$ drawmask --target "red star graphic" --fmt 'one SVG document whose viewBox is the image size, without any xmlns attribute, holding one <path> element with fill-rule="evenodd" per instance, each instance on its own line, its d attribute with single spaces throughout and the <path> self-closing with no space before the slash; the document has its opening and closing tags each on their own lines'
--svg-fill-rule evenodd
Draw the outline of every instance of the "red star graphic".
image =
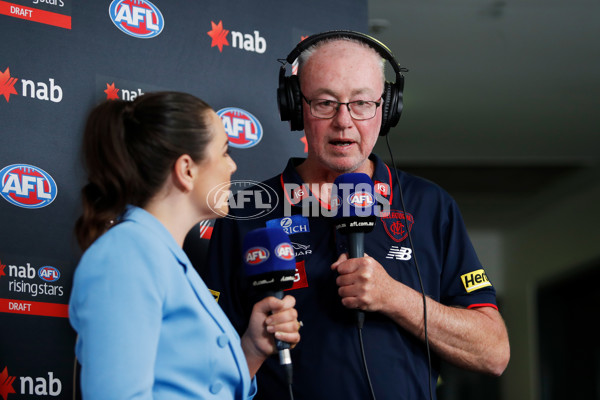
<svg viewBox="0 0 600 400">
<path fill-rule="evenodd" d="M 10 77 L 10 72 L 8 66 L 5 71 L 0 73 L 0 96 L 4 96 L 7 102 L 8 102 L 11 94 L 18 95 L 14 87 L 15 83 L 17 82 L 17 78 Z"/>
<path fill-rule="evenodd" d="M 211 47 L 218 46 L 220 53 L 224 45 L 229 45 L 229 42 L 227 40 L 227 36 L 230 30 L 223 29 L 222 22 L 221 20 L 217 25 L 211 20 L 212 30 L 206 33 L 212 38 Z"/>
<path fill-rule="evenodd" d="M 7 366 L 0 374 L 0 396 L 5 400 L 7 400 L 9 394 L 16 393 L 12 385 L 16 377 L 9 376 L 7 370 Z"/>
<path fill-rule="evenodd" d="M 6 266 L 6 265 L 1 263 L 1 259 L 0 261 L 0 276 L 6 276 L 6 272 L 5 274 L 4 269 Z"/>
<path fill-rule="evenodd" d="M 107 88 L 103 91 L 107 94 L 107 100 L 118 100 L 119 98 L 117 92 L 118 94 L 119 89 L 117 88 L 115 88 L 114 81 L 111 85 L 107 84 Z"/>
<path fill-rule="evenodd" d="M 299 140 L 302 142 L 303 142 L 305 147 L 304 148 L 304 153 L 308 153 L 308 146 L 306 136 L 304 136 Z"/>
</svg>

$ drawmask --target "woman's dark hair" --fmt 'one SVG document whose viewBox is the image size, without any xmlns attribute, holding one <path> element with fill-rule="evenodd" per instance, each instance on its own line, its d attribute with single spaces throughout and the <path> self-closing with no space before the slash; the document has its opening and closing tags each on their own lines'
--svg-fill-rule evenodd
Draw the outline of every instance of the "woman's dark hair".
<svg viewBox="0 0 600 400">
<path fill-rule="evenodd" d="M 157 92 L 141 95 L 133 101 L 112 100 L 101 103 L 91 111 L 86 124 L 83 141 L 83 155 L 88 181 L 82 190 L 83 210 L 75 225 L 75 234 L 81 248 L 85 250 L 89 246 L 118 220 L 128 204 L 143 207 L 159 190 L 166 180 L 175 161 L 182 155 L 187 154 L 198 163 L 204 158 L 205 149 L 211 139 L 210 120 L 208 114 L 210 106 L 196 97 L 189 94 L 176 92 Z"/>
</svg>

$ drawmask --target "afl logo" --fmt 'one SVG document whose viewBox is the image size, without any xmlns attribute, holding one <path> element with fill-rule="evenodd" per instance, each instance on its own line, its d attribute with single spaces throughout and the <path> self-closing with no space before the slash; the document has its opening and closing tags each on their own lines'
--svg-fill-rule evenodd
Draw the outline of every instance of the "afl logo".
<svg viewBox="0 0 600 400">
<path fill-rule="evenodd" d="M 38 271 L 38 274 L 41 279 L 47 282 L 52 282 L 57 281 L 60 277 L 60 273 L 58 269 L 54 267 L 50 266 L 43 266 L 45 267 L 41 267 Z"/>
<path fill-rule="evenodd" d="M 353 206 L 356 207 L 364 208 L 373 206 L 375 202 L 374 201 L 373 197 L 370 193 L 366 192 L 353 192 L 348 198 L 348 203 Z"/>
<path fill-rule="evenodd" d="M 109 15 L 115 26 L 123 32 L 131 36 L 144 39 L 156 37 L 161 33 L 164 27 L 164 20 L 162 14 L 156 6 L 147 0 L 113 0 L 109 7 Z"/>
<path fill-rule="evenodd" d="M 246 263 L 249 265 L 257 265 L 269 259 L 269 251 L 262 247 L 252 247 L 246 251 L 244 258 Z"/>
<path fill-rule="evenodd" d="M 231 107 L 218 110 L 217 113 L 223 122 L 225 130 L 229 138 L 229 145 L 236 148 L 250 148 L 255 146 L 261 141 L 263 134 L 263 130 L 261 125 L 257 118 L 248 112 L 242 109 Z"/>
<path fill-rule="evenodd" d="M 289 261 L 294 259 L 295 257 L 294 250 L 290 243 L 285 243 L 285 242 L 278 245 L 275 250 L 275 255 L 279 258 L 285 261 Z"/>
<path fill-rule="evenodd" d="M 0 184 L 2 197 L 10 203 L 17 206 L 30 209 L 35 209 L 45 207 L 54 201 L 57 196 L 57 186 L 53 178 L 46 172 L 40 168 L 31 165 L 21 164 L 12 164 L 0 170 Z"/>
</svg>

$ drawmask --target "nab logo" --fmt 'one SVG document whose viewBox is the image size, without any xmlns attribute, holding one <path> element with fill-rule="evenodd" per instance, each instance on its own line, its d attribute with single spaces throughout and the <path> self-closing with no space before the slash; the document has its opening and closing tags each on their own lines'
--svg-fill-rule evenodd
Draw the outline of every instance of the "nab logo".
<svg viewBox="0 0 600 400">
<path fill-rule="evenodd" d="M 57 281 L 60 277 L 60 272 L 57 268 L 50 266 L 42 266 L 38 271 L 38 276 L 43 280 L 47 282 L 53 282 Z"/>
<path fill-rule="evenodd" d="M 12 164 L 0 170 L 0 193 L 5 200 L 12 204 L 23 208 L 34 209 L 45 207 L 52 203 L 57 198 L 57 186 L 53 178 L 46 172 L 40 168 L 34 166 L 23 164 Z"/>
<path fill-rule="evenodd" d="M 370 207 L 375 204 L 373 197 L 370 193 L 366 192 L 356 192 L 351 194 L 348 198 L 348 202 L 355 207 L 360 208 Z"/>
<path fill-rule="evenodd" d="M 282 243 L 276 247 L 275 251 L 275 255 L 279 258 L 285 261 L 289 261 L 295 259 L 294 250 L 291 244 L 287 243 Z"/>
<path fill-rule="evenodd" d="M 7 102 L 10 102 L 10 94 L 18 95 L 14 86 L 18 79 L 10 76 L 10 71 L 8 66 L 5 71 L 0 73 L 0 96 L 4 96 Z"/>
<path fill-rule="evenodd" d="M 263 130 L 261 125 L 257 118 L 245 110 L 233 107 L 227 107 L 216 112 L 221 119 L 229 139 L 229 145 L 236 148 L 250 148 L 256 146 L 261 140 L 263 136 Z"/>
<path fill-rule="evenodd" d="M 147 0 L 113 0 L 109 7 L 109 15 L 116 27 L 126 34 L 137 38 L 146 39 L 158 36 L 162 31 L 164 27 L 164 20 L 162 14 L 156 6 Z"/>
<path fill-rule="evenodd" d="M 106 83 L 106 89 L 103 91 L 106 95 L 106 100 L 116 100 L 121 99 L 125 101 L 133 101 L 138 97 L 144 94 L 140 88 L 133 90 L 129 90 L 116 88 L 114 81 L 110 84 Z M 119 97 L 118 91 L 121 91 L 121 97 Z"/>
<path fill-rule="evenodd" d="M 247 51 L 254 52 L 261 54 L 265 52 L 267 47 L 266 40 L 260 36 L 260 32 L 254 29 L 253 35 L 246 33 L 231 31 L 232 42 L 230 46 Z M 211 47 L 218 47 L 221 53 L 223 50 L 223 46 L 229 46 L 230 44 L 227 37 L 230 31 L 224 28 L 221 20 L 217 25 L 211 20 L 211 31 L 207 31 L 207 35 L 211 37 Z"/>
<path fill-rule="evenodd" d="M 60 379 L 54 377 L 54 372 L 48 372 L 48 380 L 44 377 L 38 377 L 20 376 L 20 394 L 24 395 L 28 398 L 33 395 L 41 396 L 45 396 L 49 395 L 53 397 L 59 396 L 62 391 L 62 383 Z M 6 365 L 0 374 L 0 397 L 5 400 L 7 400 L 9 394 L 17 394 L 13 386 L 14 383 L 17 377 L 11 376 L 8 372 L 7 366 Z"/>
<path fill-rule="evenodd" d="M 248 250 L 245 255 L 245 260 L 248 265 L 257 265 L 269 259 L 269 251 L 262 247 L 253 247 Z"/>
<path fill-rule="evenodd" d="M 53 78 L 49 78 L 49 83 L 41 82 L 37 82 L 27 79 L 21 79 L 21 92 L 23 97 L 37 98 L 38 100 L 51 101 L 55 103 L 61 102 L 63 97 L 63 92 L 61 86 L 58 85 Z M 0 96 L 4 96 L 4 97 L 8 103 L 10 100 L 10 95 L 18 95 L 14 85 L 19 81 L 19 79 L 11 76 L 8 66 L 5 71 L 0 73 Z"/>
<path fill-rule="evenodd" d="M 14 389 L 13 384 L 16 379 L 16 376 L 10 376 L 8 372 L 7 366 L 6 365 L 0 374 L 0 394 L 2 394 L 3 399 L 6 400 L 9 394 L 13 394 L 16 393 Z"/>
</svg>

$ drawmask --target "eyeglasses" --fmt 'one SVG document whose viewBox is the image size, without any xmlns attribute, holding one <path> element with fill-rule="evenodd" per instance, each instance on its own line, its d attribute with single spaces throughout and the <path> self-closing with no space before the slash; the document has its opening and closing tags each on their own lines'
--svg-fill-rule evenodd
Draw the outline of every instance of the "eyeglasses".
<svg viewBox="0 0 600 400">
<path fill-rule="evenodd" d="M 301 91 L 300 93 L 302 97 L 310 107 L 311 115 L 316 118 L 323 119 L 331 119 L 336 115 L 341 105 L 346 105 L 351 117 L 356 120 L 367 120 L 373 118 L 376 114 L 377 109 L 383 101 L 383 98 L 379 102 L 373 101 L 358 100 L 344 103 L 332 100 L 322 99 L 318 99 L 308 100 Z"/>
</svg>

